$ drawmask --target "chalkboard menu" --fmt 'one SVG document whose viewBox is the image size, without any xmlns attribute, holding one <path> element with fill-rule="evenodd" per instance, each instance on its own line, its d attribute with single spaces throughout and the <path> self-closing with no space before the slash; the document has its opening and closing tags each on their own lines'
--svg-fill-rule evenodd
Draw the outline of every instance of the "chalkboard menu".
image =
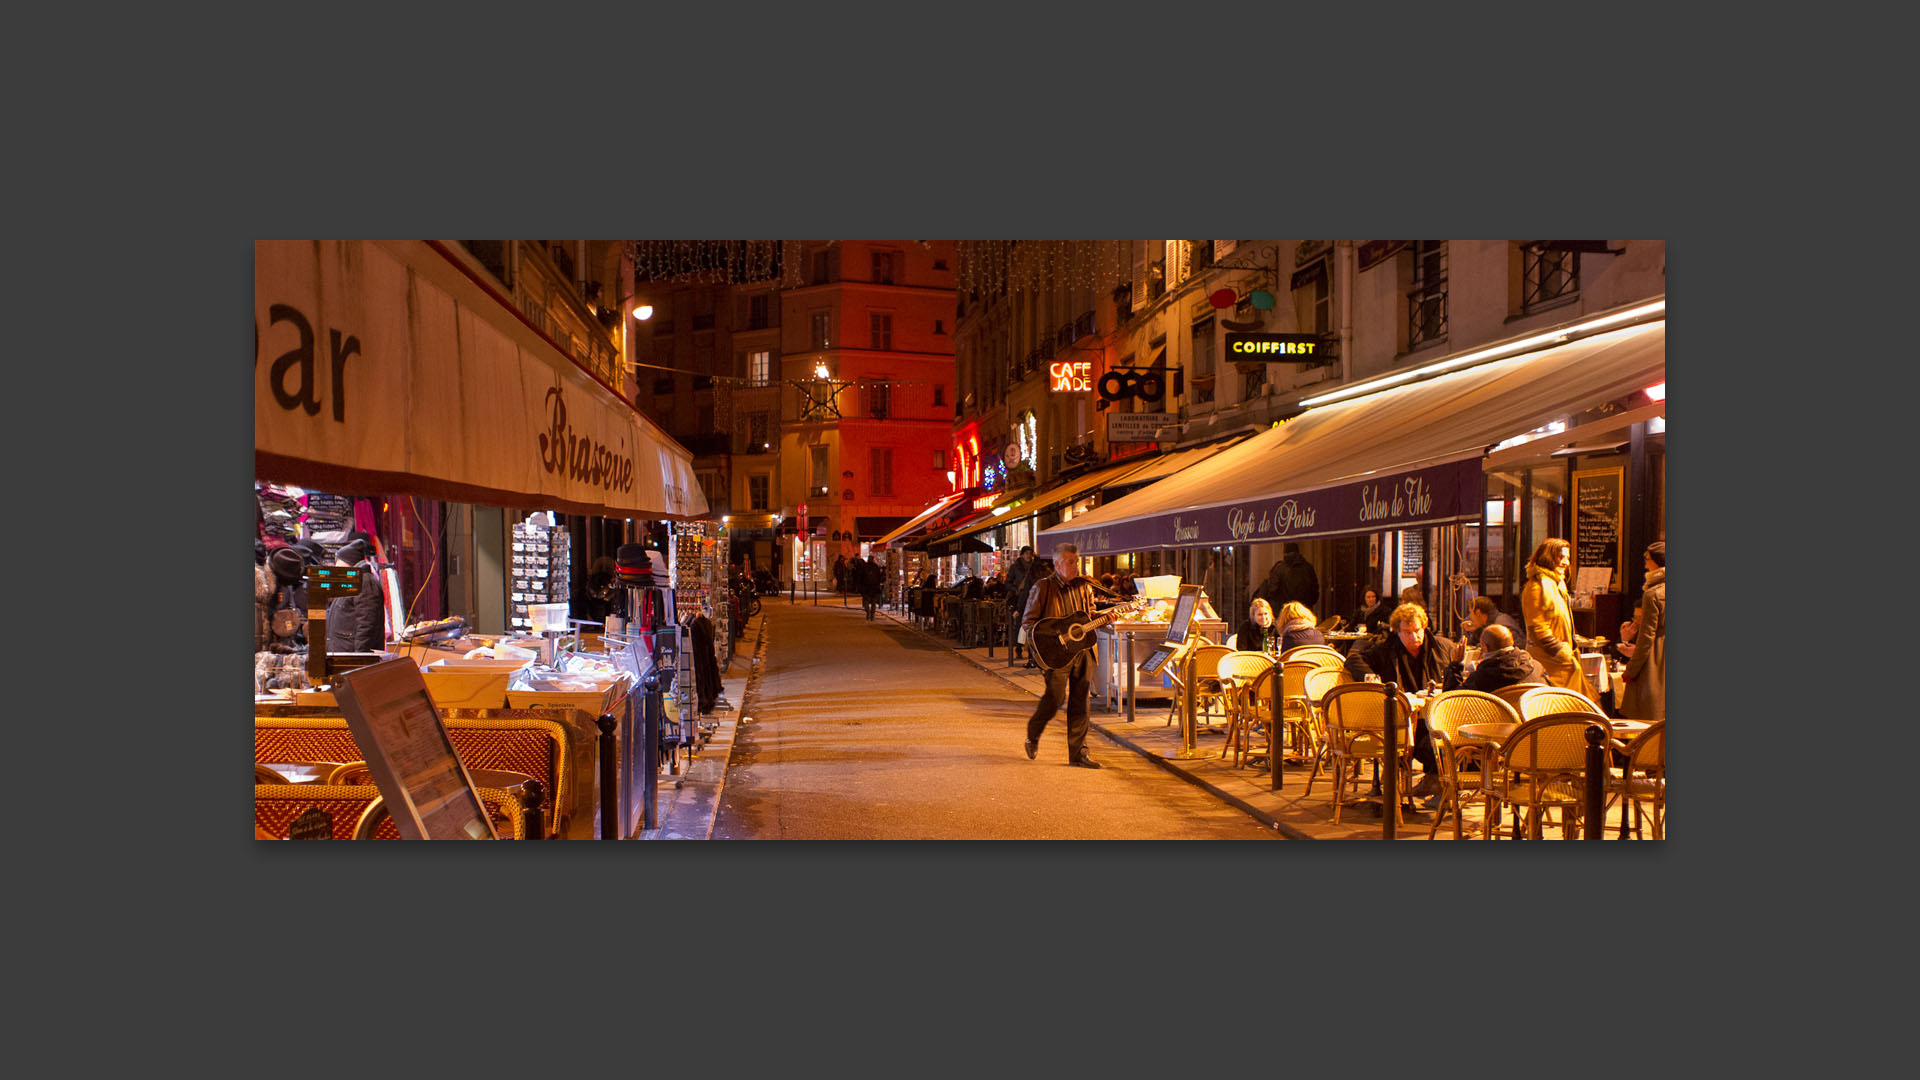
<svg viewBox="0 0 1920 1080">
<path fill-rule="evenodd" d="M 1401 575 L 1406 576 L 1418 576 L 1423 572 L 1425 553 L 1425 535 L 1423 531 L 1415 530 L 1400 531 L 1401 557 Z"/>
<path fill-rule="evenodd" d="M 1622 525 L 1624 469 L 1616 467 L 1575 471 L 1572 475 L 1575 528 L 1573 565 L 1579 570 L 1605 568 L 1617 576 L 1624 563 L 1624 539 Z"/>
</svg>

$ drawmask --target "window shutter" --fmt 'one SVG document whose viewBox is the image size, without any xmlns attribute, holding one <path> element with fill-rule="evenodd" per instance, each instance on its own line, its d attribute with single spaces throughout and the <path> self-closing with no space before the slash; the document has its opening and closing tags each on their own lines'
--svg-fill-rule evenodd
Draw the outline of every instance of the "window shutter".
<svg viewBox="0 0 1920 1080">
<path fill-rule="evenodd" d="M 827 250 L 828 276 L 827 281 L 838 281 L 841 277 L 841 264 L 840 260 L 841 252 L 838 244 L 829 245 Z"/>
<path fill-rule="evenodd" d="M 1130 293 L 1131 312 L 1137 312 L 1148 303 L 1148 277 L 1149 261 L 1147 257 L 1147 245 L 1143 242 L 1134 259 L 1132 282 Z"/>
</svg>

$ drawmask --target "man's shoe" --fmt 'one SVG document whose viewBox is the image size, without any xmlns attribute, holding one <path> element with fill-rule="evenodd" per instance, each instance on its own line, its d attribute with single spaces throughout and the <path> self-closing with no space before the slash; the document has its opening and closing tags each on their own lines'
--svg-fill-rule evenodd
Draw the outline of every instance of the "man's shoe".
<svg viewBox="0 0 1920 1080">
<path fill-rule="evenodd" d="M 1072 766 L 1091 769 L 1098 769 L 1102 767 L 1099 763 L 1083 754 L 1078 759 L 1068 762 Z"/>
<path fill-rule="evenodd" d="M 1037 754 L 1037 741 L 1029 740 L 1024 743 L 1024 747 L 1027 757 L 1031 760 L 1035 759 Z"/>
<path fill-rule="evenodd" d="M 1422 779 L 1409 794 L 1417 798 L 1424 798 L 1438 794 L 1441 787 L 1436 774 L 1424 774 Z"/>
</svg>

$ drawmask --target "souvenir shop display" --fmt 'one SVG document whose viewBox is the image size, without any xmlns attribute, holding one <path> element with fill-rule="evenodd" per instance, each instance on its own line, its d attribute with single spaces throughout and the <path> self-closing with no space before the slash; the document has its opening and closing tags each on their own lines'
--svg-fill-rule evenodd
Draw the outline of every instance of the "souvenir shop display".
<svg viewBox="0 0 1920 1080">
<path fill-rule="evenodd" d="M 510 628 L 517 632 L 534 632 L 534 622 L 528 605 L 560 604 L 570 602 L 570 548 L 567 529 L 553 525 L 551 512 L 536 512 L 526 521 L 514 525 L 511 552 Z"/>
</svg>

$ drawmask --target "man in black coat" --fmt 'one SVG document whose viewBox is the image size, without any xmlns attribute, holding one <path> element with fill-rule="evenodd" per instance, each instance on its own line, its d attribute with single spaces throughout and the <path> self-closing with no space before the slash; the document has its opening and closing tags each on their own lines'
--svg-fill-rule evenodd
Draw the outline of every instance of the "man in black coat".
<svg viewBox="0 0 1920 1080">
<path fill-rule="evenodd" d="M 1528 682 L 1546 682 L 1545 675 L 1538 662 L 1523 649 L 1515 646 L 1512 632 L 1502 625 L 1489 624 L 1480 632 L 1479 643 L 1484 655 L 1468 674 L 1464 660 L 1455 660 L 1448 667 L 1443 686 L 1444 690 L 1465 689 L 1490 693 L 1505 687 Z"/>
<path fill-rule="evenodd" d="M 1040 576 L 1041 570 L 1035 559 L 1032 546 L 1028 545 L 1021 548 L 1017 558 L 1007 572 L 1007 603 L 1009 660 L 1020 658 L 1026 650 L 1018 641 L 1018 632 L 1030 589 Z M 1028 667 L 1034 666 L 1029 658 Z"/>
<path fill-rule="evenodd" d="M 1357 680 L 1376 675 L 1380 680 L 1397 684 L 1403 693 L 1410 694 L 1424 689 L 1429 682 L 1440 682 L 1457 650 L 1453 642 L 1428 632 L 1428 618 L 1425 609 L 1414 603 L 1403 603 L 1392 613 L 1390 633 L 1366 648 L 1355 647 L 1346 661 L 1346 670 Z M 1438 793 L 1438 769 L 1426 723 L 1423 718 L 1417 722 L 1411 756 L 1423 766 L 1424 777 L 1410 794 L 1419 798 Z"/>
<path fill-rule="evenodd" d="M 1262 586 L 1254 594 L 1267 600 L 1277 614 L 1288 602 L 1299 602 L 1314 610 L 1319 603 L 1320 591 L 1316 570 L 1300 555 L 1297 543 L 1284 544 L 1282 560 L 1274 565 Z"/>
</svg>

